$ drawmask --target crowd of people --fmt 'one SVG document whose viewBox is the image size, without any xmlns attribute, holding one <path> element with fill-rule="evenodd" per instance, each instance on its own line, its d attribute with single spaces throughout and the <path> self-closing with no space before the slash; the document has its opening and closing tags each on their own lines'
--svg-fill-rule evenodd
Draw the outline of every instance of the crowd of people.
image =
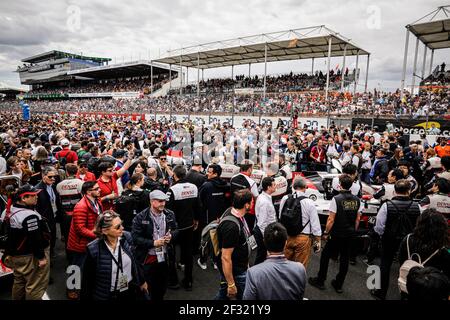
<svg viewBox="0 0 450 320">
<path fill-rule="evenodd" d="M 445 70 L 447 64 L 443 63 L 441 65 L 436 67 L 436 68 L 428 77 L 424 79 L 421 83 L 422 86 L 444 86 L 449 84 L 450 82 L 450 70 Z"/>
<path fill-rule="evenodd" d="M 287 93 L 268 94 L 264 101 L 260 95 L 209 94 L 198 97 L 186 95 L 178 96 L 173 95 L 158 97 L 145 97 L 133 99 L 102 99 L 98 98 L 61 100 L 31 100 L 27 102 L 30 106 L 32 111 L 41 112 L 97 112 L 120 113 L 182 113 L 186 114 L 190 113 L 207 114 L 215 113 L 230 114 L 242 114 L 286 116 L 290 116 L 294 114 L 319 116 L 328 114 L 336 116 L 355 115 L 368 115 L 394 117 L 399 116 L 421 117 L 444 116 L 449 115 L 450 97 L 450 89 L 440 88 L 421 92 L 414 95 L 406 93 L 401 100 L 399 90 L 392 93 L 379 92 L 359 93 L 353 94 L 349 92 L 331 92 L 329 96 L 328 105 L 325 101 L 325 94 L 321 92 Z M 21 110 L 19 105 L 16 101 L 4 100 L 0 102 L 0 110 Z"/>
<path fill-rule="evenodd" d="M 266 77 L 266 91 L 275 93 L 282 92 L 317 90 L 324 90 L 326 85 L 326 74 L 323 74 L 322 71 L 316 71 L 314 75 L 310 75 L 305 73 L 294 74 L 293 72 L 286 74 L 274 76 L 270 75 Z M 200 92 L 208 94 L 215 93 L 223 94 L 232 92 L 236 89 L 245 88 L 255 89 L 264 87 L 264 77 L 256 75 L 252 77 L 241 75 L 237 75 L 234 79 L 230 78 L 213 78 L 200 81 Z M 342 78 L 341 70 L 340 69 L 335 72 L 335 70 L 330 70 L 330 81 L 331 87 L 335 89 L 340 86 L 340 82 Z M 186 94 L 197 94 L 197 85 L 187 85 L 184 89 Z M 346 85 L 354 80 L 354 70 L 350 79 L 348 67 L 344 73 L 346 78 Z M 177 94 L 176 89 L 170 93 Z"/>
<path fill-rule="evenodd" d="M 139 77 L 134 78 L 116 79 L 105 80 L 92 82 L 93 81 L 76 82 L 69 86 L 51 87 L 44 86 L 40 87 L 37 86 L 28 92 L 28 95 L 42 95 L 59 94 L 90 93 L 115 92 L 141 92 L 145 91 L 150 92 L 152 82 L 149 76 L 143 78 Z M 163 84 L 169 80 L 168 75 L 162 73 L 161 75 L 155 76 L 153 80 L 153 90 L 157 90 Z"/>
<path fill-rule="evenodd" d="M 12 299 L 41 299 L 52 278 L 51 264 L 56 241 L 64 241 L 68 265 L 80 267 L 82 277 L 80 288 L 67 288 L 68 299 L 107 300 L 164 299 L 167 288 L 191 291 L 195 283 L 193 267 L 196 262 L 201 269 L 207 269 L 209 262 L 215 266 L 220 277 L 216 299 L 304 299 L 306 283 L 325 291 L 329 259 L 339 259 L 339 271 L 330 286 L 339 294 L 346 290 L 345 281 L 351 263 L 357 263 L 356 255 L 366 255 L 367 264 L 380 264 L 382 285 L 370 292 L 377 299 L 386 299 L 391 273 L 400 274 L 401 297 L 413 300 L 449 299 L 450 255 L 448 249 L 448 222 L 450 211 L 450 139 L 440 136 L 435 144 L 425 140 L 411 141 L 401 132 L 381 132 L 376 127 L 358 126 L 354 128 L 332 125 L 314 130 L 307 127 L 262 124 L 246 121 L 239 129 L 222 123 L 201 127 L 191 122 L 135 121 L 119 116 L 114 119 L 54 114 L 36 114 L 28 121 L 22 120 L 19 113 L 1 111 L 0 116 L 0 175 L 21 181 L 19 186 L 3 180 L 0 190 L 9 197 L 3 221 L 9 224 L 6 250 L 2 260 L 14 273 Z M 313 199 L 306 195 L 311 182 L 293 173 L 329 170 L 336 159 L 344 170 L 332 182 L 333 195 L 324 225 Z M 361 214 L 368 195 L 363 193 L 363 184 L 378 189 L 372 196 L 381 200 L 374 227 L 369 231 L 370 245 L 362 252 L 356 249 L 359 230 L 368 223 Z M 309 261 L 313 253 L 321 253 L 319 270 L 311 268 Z M 400 266 L 393 268 L 397 253 Z M 183 279 L 179 279 L 177 269 L 182 269 Z"/>
</svg>

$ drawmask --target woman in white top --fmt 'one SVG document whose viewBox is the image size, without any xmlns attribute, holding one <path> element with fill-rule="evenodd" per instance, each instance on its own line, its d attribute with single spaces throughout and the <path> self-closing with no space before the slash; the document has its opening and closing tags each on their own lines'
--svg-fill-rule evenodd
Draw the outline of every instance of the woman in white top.
<svg viewBox="0 0 450 320">
<path fill-rule="evenodd" d="M 123 230 L 122 221 L 119 215 L 113 211 L 108 210 L 98 216 L 95 231 L 97 239 L 88 244 L 86 260 L 83 268 L 82 277 L 81 298 L 88 300 L 109 300 L 128 301 L 135 300 L 138 293 L 142 292 L 148 296 L 148 287 L 141 270 L 136 262 L 132 249 L 133 246 L 131 234 Z"/>
</svg>

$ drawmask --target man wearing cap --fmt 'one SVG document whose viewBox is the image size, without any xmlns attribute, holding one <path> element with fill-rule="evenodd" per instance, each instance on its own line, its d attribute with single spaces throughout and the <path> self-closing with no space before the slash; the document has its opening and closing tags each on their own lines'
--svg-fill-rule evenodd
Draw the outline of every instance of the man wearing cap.
<svg viewBox="0 0 450 320">
<path fill-rule="evenodd" d="M 4 260 L 7 266 L 14 270 L 14 282 L 12 292 L 12 300 L 40 300 L 47 289 L 49 282 L 50 271 L 49 256 L 49 230 L 44 218 L 34 209 L 37 203 L 39 190 L 28 184 L 19 188 L 14 202 L 8 215 L 10 224 L 7 249 Z"/>
<path fill-rule="evenodd" d="M 153 300 L 163 300 L 167 288 L 169 271 L 168 254 L 171 249 L 172 241 L 177 236 L 177 224 L 173 211 L 166 209 L 165 206 L 169 198 L 165 193 L 159 190 L 155 190 L 150 193 L 150 207 L 137 214 L 133 220 L 132 233 L 133 241 L 136 247 L 135 251 L 136 259 L 143 270 L 146 282 L 150 285 L 151 296 Z"/>
<path fill-rule="evenodd" d="M 60 163 L 64 163 L 64 165 L 70 163 L 77 164 L 78 158 L 77 153 L 71 150 L 70 149 L 70 143 L 68 139 L 63 139 L 59 142 L 62 148 L 62 150 L 56 153 L 55 157 Z M 64 159 L 66 160 L 64 162 L 63 158 Z"/>
</svg>

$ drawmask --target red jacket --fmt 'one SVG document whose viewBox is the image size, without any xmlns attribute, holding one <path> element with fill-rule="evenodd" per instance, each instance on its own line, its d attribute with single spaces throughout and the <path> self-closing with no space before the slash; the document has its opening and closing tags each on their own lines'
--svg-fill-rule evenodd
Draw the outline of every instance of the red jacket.
<svg viewBox="0 0 450 320">
<path fill-rule="evenodd" d="M 75 205 L 72 217 L 72 221 L 69 233 L 67 248 L 68 250 L 83 253 L 86 251 L 87 244 L 96 238 L 96 236 L 93 232 L 98 215 L 98 213 L 93 206 L 86 196 L 85 196 Z M 101 201 L 97 201 L 101 213 L 103 211 Z"/>
<path fill-rule="evenodd" d="M 311 150 L 311 158 L 313 158 L 313 161 L 317 163 L 325 163 L 326 161 L 326 151 L 324 147 L 314 146 Z M 318 159 L 319 161 L 315 160 Z"/>
<path fill-rule="evenodd" d="M 78 173 L 77 172 L 76 178 L 80 179 L 85 182 L 90 181 L 95 181 L 97 180 L 94 174 L 88 171 L 85 175 L 83 179 L 80 178 L 80 174 Z"/>
</svg>

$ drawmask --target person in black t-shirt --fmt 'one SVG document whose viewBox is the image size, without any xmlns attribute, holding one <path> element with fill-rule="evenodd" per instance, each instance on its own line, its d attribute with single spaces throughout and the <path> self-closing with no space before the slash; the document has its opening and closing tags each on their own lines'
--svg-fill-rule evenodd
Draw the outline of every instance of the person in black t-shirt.
<svg viewBox="0 0 450 320">
<path fill-rule="evenodd" d="M 250 236 L 250 231 L 244 217 L 250 211 L 252 200 L 252 193 L 247 189 L 234 192 L 232 207 L 226 210 L 217 230 L 219 247 L 221 251 L 218 258 L 218 265 L 221 276 L 220 288 L 216 298 L 218 300 L 235 299 L 242 300 L 246 279 L 246 272 L 248 268 L 249 258 L 248 240 Z"/>
</svg>

